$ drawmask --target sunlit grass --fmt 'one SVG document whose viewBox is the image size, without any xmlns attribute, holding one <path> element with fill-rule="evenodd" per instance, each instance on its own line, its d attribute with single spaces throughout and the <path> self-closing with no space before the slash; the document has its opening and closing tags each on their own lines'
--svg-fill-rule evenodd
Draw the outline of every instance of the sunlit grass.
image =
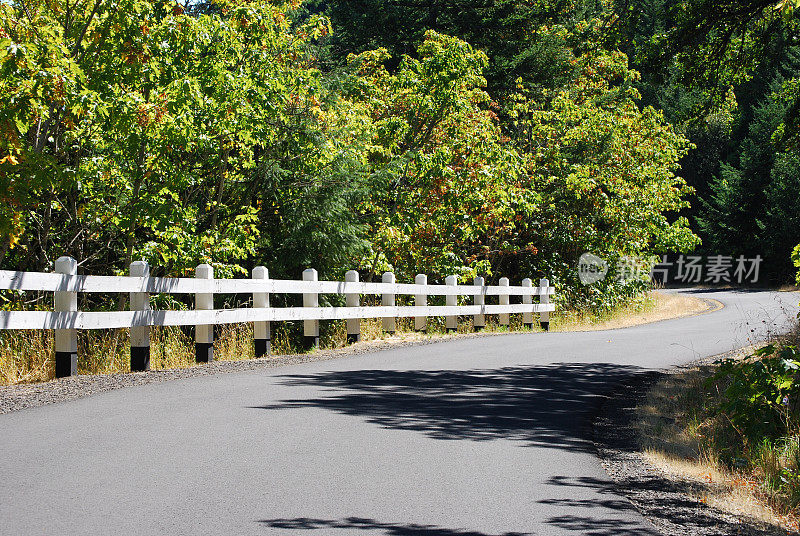
<svg viewBox="0 0 800 536">
<path fill-rule="evenodd" d="M 709 304 L 704 300 L 683 294 L 664 293 L 655 291 L 639 296 L 631 300 L 626 304 L 609 311 L 594 313 L 578 310 L 558 310 L 551 315 L 551 328 L 555 331 L 578 331 L 616 329 L 673 318 L 703 313 L 709 310 Z"/>
</svg>

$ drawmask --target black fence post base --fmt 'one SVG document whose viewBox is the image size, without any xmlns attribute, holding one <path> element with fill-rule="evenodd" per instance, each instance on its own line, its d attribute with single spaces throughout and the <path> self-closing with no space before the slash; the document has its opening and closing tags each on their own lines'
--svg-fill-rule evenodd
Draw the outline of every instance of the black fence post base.
<svg viewBox="0 0 800 536">
<path fill-rule="evenodd" d="M 73 376 L 77 375 L 77 352 L 55 352 L 55 376 L 58 378 Z"/>
<path fill-rule="evenodd" d="M 303 338 L 304 344 L 304 349 L 309 350 L 319 347 L 319 336 L 304 336 Z"/>
<path fill-rule="evenodd" d="M 255 357 L 260 357 L 269 356 L 271 348 L 271 343 L 270 339 L 254 339 L 255 353 Z"/>
<path fill-rule="evenodd" d="M 214 361 L 213 354 L 213 343 L 195 343 L 196 363 L 210 363 Z"/>
<path fill-rule="evenodd" d="M 131 347 L 130 352 L 130 368 L 132 372 L 150 371 L 150 347 Z"/>
</svg>

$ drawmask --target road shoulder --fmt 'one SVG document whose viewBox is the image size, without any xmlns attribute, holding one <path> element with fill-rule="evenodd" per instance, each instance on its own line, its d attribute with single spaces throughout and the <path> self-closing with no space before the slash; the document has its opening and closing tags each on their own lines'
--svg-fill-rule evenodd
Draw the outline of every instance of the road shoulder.
<svg viewBox="0 0 800 536">
<path fill-rule="evenodd" d="M 674 536 L 690 534 L 694 536 L 730 535 L 757 536 L 782 536 L 790 533 L 751 518 L 731 514 L 707 505 L 697 499 L 698 484 L 669 475 L 649 462 L 641 450 L 633 423 L 636 417 L 635 408 L 652 386 L 667 373 L 648 371 L 634 376 L 618 385 L 603 402 L 594 421 L 594 441 L 603 465 L 621 493 L 665 536 Z"/>
</svg>

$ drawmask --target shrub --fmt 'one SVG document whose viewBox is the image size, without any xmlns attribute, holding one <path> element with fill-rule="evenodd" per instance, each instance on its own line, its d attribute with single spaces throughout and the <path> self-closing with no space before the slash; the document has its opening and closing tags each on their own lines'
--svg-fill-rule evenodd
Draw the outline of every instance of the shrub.
<svg viewBox="0 0 800 536">
<path fill-rule="evenodd" d="M 800 367 L 800 356 L 796 346 L 788 345 L 777 349 L 775 345 L 767 345 L 743 360 L 727 359 L 719 361 L 719 370 L 708 382 L 725 385 L 716 411 L 726 416 L 732 425 L 747 444 L 754 445 L 768 438 L 777 438 L 786 435 L 794 430 L 798 421 L 798 394 L 800 394 L 800 384 L 797 380 Z"/>
</svg>

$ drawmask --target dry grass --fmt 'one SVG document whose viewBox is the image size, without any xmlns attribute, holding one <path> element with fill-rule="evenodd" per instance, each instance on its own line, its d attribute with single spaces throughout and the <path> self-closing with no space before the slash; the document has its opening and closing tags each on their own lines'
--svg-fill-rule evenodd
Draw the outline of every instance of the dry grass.
<svg viewBox="0 0 800 536">
<path fill-rule="evenodd" d="M 732 474 L 713 464 L 695 461 L 671 455 L 661 450 L 645 450 L 645 456 L 649 462 L 673 478 L 677 478 L 692 483 L 692 493 L 695 498 L 707 505 L 722 511 L 749 518 L 787 530 L 796 530 L 798 527 L 796 522 L 788 517 L 779 515 L 763 501 L 756 481 Z"/>
<path fill-rule="evenodd" d="M 764 476 L 760 461 L 755 463 L 758 467 L 738 470 L 718 463 L 720 450 L 732 441 L 740 441 L 737 437 L 724 437 L 724 428 L 708 417 L 711 407 L 716 401 L 709 397 L 704 386 L 706 380 L 714 373 L 715 366 L 705 365 L 666 376 L 650 389 L 645 399 L 637 408 L 636 427 L 645 457 L 654 465 L 670 476 L 688 483 L 695 498 L 722 511 L 745 516 L 787 530 L 800 530 L 796 517 L 781 507 L 760 483 Z M 741 350 L 741 356 L 750 353 L 751 349 Z M 780 455 L 771 448 L 768 456 Z"/>
<path fill-rule="evenodd" d="M 705 302 L 692 297 L 654 292 L 630 305 L 602 318 L 568 312 L 560 312 L 552 315 L 551 324 L 552 331 L 571 331 L 621 328 L 705 311 L 709 308 Z M 52 331 L 0 331 L 0 385 L 48 381 L 54 378 Z M 79 332 L 79 374 L 105 374 L 129 371 L 129 336 L 127 330 Z M 415 332 L 412 318 L 397 319 L 397 332 L 391 336 L 382 331 L 381 319 L 365 319 L 361 320 L 362 346 L 405 342 L 436 338 L 447 338 L 473 332 L 471 317 L 460 317 L 456 334 L 446 334 L 445 318 L 429 318 L 427 332 Z M 151 329 L 151 369 L 156 370 L 195 367 L 194 342 L 188 332 L 176 327 L 159 327 Z M 241 360 L 254 358 L 253 324 L 221 325 L 215 333 L 215 360 Z M 272 354 L 277 355 L 308 353 L 301 345 L 302 323 L 272 323 Z M 347 347 L 345 321 L 322 322 L 319 346 L 325 350 Z M 520 315 L 511 315 L 511 327 L 500 326 L 496 316 L 487 316 L 485 333 L 525 332 Z"/>
<path fill-rule="evenodd" d="M 12 384 L 45 381 L 51 379 L 54 374 L 52 359 L 53 345 L 53 331 L 47 330 L 20 330 L 18 331 L 0 331 L 0 384 Z"/>
<path fill-rule="evenodd" d="M 592 331 L 624 328 L 664 320 L 700 314 L 712 311 L 722 306 L 719 302 L 712 300 L 708 301 L 683 294 L 677 294 L 654 291 L 624 307 L 616 309 L 611 314 L 600 316 L 592 316 L 585 313 L 574 311 L 554 315 L 553 329 L 560 331 Z M 710 305 L 709 301 L 714 302 L 714 306 Z"/>
<path fill-rule="evenodd" d="M 54 351 L 54 342 L 53 331 L 45 330 L 20 330 L 16 331 L 0 332 L 0 385 L 38 382 L 54 379 L 54 366 L 52 358 Z M 105 374 L 129 371 L 129 331 L 121 330 L 78 332 L 78 374 Z M 194 366 L 193 342 L 177 328 L 164 328 L 158 327 L 151 330 L 151 368 L 155 370 Z M 226 344 L 226 338 L 222 337 L 219 344 Z"/>
</svg>

